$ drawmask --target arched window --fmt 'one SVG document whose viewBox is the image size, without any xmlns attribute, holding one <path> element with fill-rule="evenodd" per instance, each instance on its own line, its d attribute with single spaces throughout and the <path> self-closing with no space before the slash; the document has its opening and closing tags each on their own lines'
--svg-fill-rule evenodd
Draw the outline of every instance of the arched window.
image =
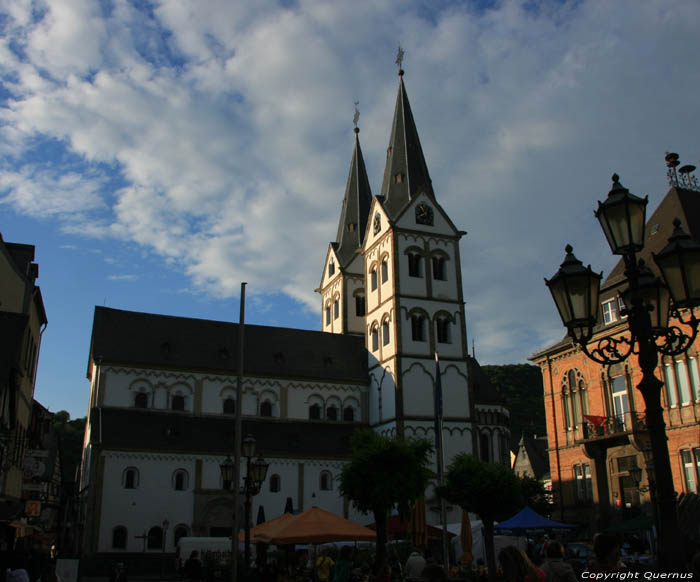
<svg viewBox="0 0 700 582">
<path fill-rule="evenodd" d="M 568 430 L 574 429 L 583 423 L 583 418 L 588 412 L 586 385 L 582 374 L 578 369 L 572 368 L 565 373 L 562 380 L 562 401 L 564 412 L 565 425 Z"/>
<path fill-rule="evenodd" d="M 317 419 L 315 420 L 321 419 L 321 406 L 317 403 L 315 403 L 309 406 L 309 418 L 312 419 Z"/>
<path fill-rule="evenodd" d="M 332 304 L 328 303 L 325 309 L 326 323 L 328 326 L 331 322 L 331 305 Z"/>
<path fill-rule="evenodd" d="M 272 492 L 279 492 L 281 489 L 281 480 L 279 475 L 278 474 L 274 474 L 270 477 L 269 484 L 269 491 Z"/>
<path fill-rule="evenodd" d="M 346 421 L 353 422 L 354 420 L 354 409 L 350 406 L 348 406 L 344 408 L 343 413 L 343 420 Z"/>
<path fill-rule="evenodd" d="M 491 458 L 490 451 L 490 436 L 486 433 L 480 433 L 480 450 L 481 460 L 489 462 Z"/>
<path fill-rule="evenodd" d="M 377 351 L 379 347 L 379 333 L 378 326 L 375 324 L 372 328 L 370 334 L 371 332 L 371 347 L 372 351 Z"/>
<path fill-rule="evenodd" d="M 126 527 L 122 526 L 117 526 L 113 529 L 112 536 L 112 549 L 126 549 L 127 543 L 127 531 Z"/>
<path fill-rule="evenodd" d="M 171 409 L 175 411 L 185 411 L 185 397 L 179 394 L 175 394 L 177 395 L 172 396 L 171 403 Z"/>
<path fill-rule="evenodd" d="M 183 524 L 180 524 L 175 527 L 174 532 L 174 544 L 177 548 L 178 541 L 179 543 L 180 538 L 188 536 L 189 530 L 187 526 Z"/>
<path fill-rule="evenodd" d="M 390 341 L 390 333 L 389 324 L 388 320 L 385 320 L 382 324 L 382 333 L 383 345 L 388 345 Z"/>
<path fill-rule="evenodd" d="M 364 316 L 366 312 L 366 306 L 364 293 L 358 293 L 355 297 L 356 316 Z"/>
<path fill-rule="evenodd" d="M 260 403 L 260 416 L 265 417 L 272 417 L 272 404 L 271 402 L 266 400 L 266 401 Z"/>
<path fill-rule="evenodd" d="M 433 256 L 432 261 L 433 277 L 435 280 L 439 280 L 443 281 L 446 280 L 446 259 L 441 256 Z"/>
<path fill-rule="evenodd" d="M 230 396 L 223 400 L 223 413 L 226 414 L 235 414 L 235 400 L 231 397 Z"/>
<path fill-rule="evenodd" d="M 339 301 L 340 300 L 336 299 L 333 304 L 333 315 L 334 319 L 338 319 L 339 315 Z"/>
<path fill-rule="evenodd" d="M 371 291 L 372 290 L 373 291 L 377 289 L 378 284 L 377 275 L 377 270 L 374 266 L 370 272 Z"/>
<path fill-rule="evenodd" d="M 388 281 L 388 262 L 387 258 L 384 258 L 381 263 L 381 279 L 382 283 L 384 283 Z"/>
<path fill-rule="evenodd" d="M 436 323 L 437 343 L 450 343 L 450 320 L 444 317 L 439 317 L 441 318 L 436 319 Z"/>
<path fill-rule="evenodd" d="M 419 253 L 415 252 L 407 252 L 408 262 L 408 271 L 409 277 L 423 278 L 422 257 Z"/>
<path fill-rule="evenodd" d="M 124 470 L 122 477 L 122 484 L 125 489 L 134 489 L 138 487 L 139 483 L 139 473 L 137 469 L 133 467 L 129 467 Z"/>
<path fill-rule="evenodd" d="M 188 485 L 188 474 L 186 470 L 182 469 L 177 469 L 173 474 L 173 489 L 177 491 L 183 491 L 187 489 Z"/>
<path fill-rule="evenodd" d="M 425 323 L 426 319 L 423 315 L 412 315 L 411 318 L 411 322 L 412 340 L 422 342 L 426 341 L 425 327 Z"/>
<path fill-rule="evenodd" d="M 147 549 L 163 549 L 163 535 L 162 528 L 158 526 L 154 526 L 148 531 L 147 544 Z"/>
<path fill-rule="evenodd" d="M 137 408 L 147 408 L 148 404 L 148 396 L 145 392 L 140 392 L 135 395 L 134 400 L 134 406 Z"/>
<path fill-rule="evenodd" d="M 333 275 L 335 271 L 335 266 L 333 261 L 332 260 L 329 262 L 328 269 L 328 273 L 329 277 Z"/>
<path fill-rule="evenodd" d="M 332 421 L 338 420 L 338 408 L 334 405 L 330 405 L 326 410 L 326 418 L 329 420 L 334 420 Z"/>
<path fill-rule="evenodd" d="M 330 471 L 322 471 L 320 475 L 320 490 L 324 491 L 328 491 L 332 490 L 332 477 Z"/>
</svg>

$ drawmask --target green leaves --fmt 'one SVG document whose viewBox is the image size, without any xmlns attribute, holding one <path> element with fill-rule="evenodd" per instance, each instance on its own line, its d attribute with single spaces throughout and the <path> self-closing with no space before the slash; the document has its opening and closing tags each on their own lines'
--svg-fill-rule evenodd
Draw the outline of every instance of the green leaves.
<svg viewBox="0 0 700 582">
<path fill-rule="evenodd" d="M 506 466 L 484 462 L 470 455 L 462 453 L 454 458 L 447 470 L 445 482 L 445 486 L 438 489 L 438 493 L 450 501 L 459 505 L 463 510 L 477 513 L 483 520 L 500 521 L 509 518 L 523 506 L 523 497 L 519 479 Z"/>
<path fill-rule="evenodd" d="M 396 437 L 385 437 L 369 429 L 360 429 L 354 432 L 351 441 L 352 453 L 350 461 L 342 470 L 340 489 L 342 494 L 347 496 L 360 511 L 390 511 L 395 505 L 405 511 L 415 499 L 422 496 L 431 476 L 428 466 L 432 449 L 431 443 L 424 439 L 404 439 Z"/>
</svg>

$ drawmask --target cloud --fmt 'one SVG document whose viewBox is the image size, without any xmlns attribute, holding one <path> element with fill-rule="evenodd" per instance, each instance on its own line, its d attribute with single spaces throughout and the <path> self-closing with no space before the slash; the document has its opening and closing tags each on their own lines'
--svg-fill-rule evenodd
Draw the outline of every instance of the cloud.
<svg viewBox="0 0 700 582">
<path fill-rule="evenodd" d="M 163 1 L 151 6 L 116 0 L 109 5 L 65 0 L 40 5 L 16 2 L 6 6 L 5 35 L 0 41 L 1 72 L 8 95 L 0 114 L 4 162 L 0 167 L 0 202 L 22 213 L 59 222 L 65 231 L 96 238 L 113 238 L 138 244 L 148 254 L 155 253 L 190 278 L 194 287 L 219 298 L 236 295 L 241 280 L 247 280 L 251 294 L 284 293 L 316 311 L 316 287 L 327 245 L 335 233 L 352 146 L 353 100 L 361 100 L 361 141 L 375 195 L 379 193 L 397 83 L 393 61 L 398 40 L 406 50 L 406 84 L 438 199 L 457 225 L 470 233 L 460 244 L 470 335 L 485 362 L 517 361 L 564 334 L 542 279 L 552 275 L 562 260 L 564 243 L 571 242 L 580 259 L 606 271 L 614 265 L 590 211 L 607 193 L 614 170 L 630 190 L 658 202 L 665 191 L 663 152 L 680 151 L 682 159 L 698 155 L 692 129 L 700 109 L 696 96 L 700 85 L 694 61 L 700 44 L 695 28 L 700 8 L 694 0 L 538 2 L 503 0 L 481 10 L 475 4 L 426 4 L 396 1 L 341 3 L 301 0 L 289 8 L 267 0 L 254 3 L 211 2 L 205 11 L 197 2 Z M 36 144 L 52 142 L 50 155 Z"/>
<path fill-rule="evenodd" d="M 132 274 L 122 274 L 118 275 L 109 275 L 107 278 L 112 281 L 135 281 L 139 278 L 138 275 Z"/>
</svg>

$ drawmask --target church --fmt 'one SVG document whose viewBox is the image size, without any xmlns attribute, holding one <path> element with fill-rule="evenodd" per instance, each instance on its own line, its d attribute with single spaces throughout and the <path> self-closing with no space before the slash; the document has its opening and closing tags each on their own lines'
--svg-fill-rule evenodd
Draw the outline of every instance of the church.
<svg viewBox="0 0 700 582">
<path fill-rule="evenodd" d="M 353 152 L 335 240 L 329 244 L 317 292 L 321 295 L 321 332 L 245 324 L 242 401 L 236 402 L 238 324 L 96 307 L 89 356 L 90 401 L 79 487 L 81 503 L 81 554 L 89 561 L 147 558 L 173 553 L 180 536 L 230 536 L 233 510 L 232 498 L 219 467 L 233 451 L 235 410 L 240 406 L 244 435 L 254 436 L 257 453 L 269 463 L 268 475 L 252 505 L 252 516 L 278 517 L 290 504 L 295 512 L 317 506 L 363 525 L 373 522 L 338 493 L 339 474 L 350 453 L 349 438 L 357 427 L 370 427 L 382 434 L 435 439 L 433 403 L 438 353 L 444 415 L 442 440 L 446 466 L 457 453 L 466 452 L 492 462 L 509 464 L 509 411 L 468 351 L 459 244 L 466 233 L 454 225 L 434 192 L 401 71 L 398 90 L 380 195 L 372 195 L 356 126 Z M 427 520 L 431 524 L 439 521 L 439 503 L 430 489 L 426 492 Z M 461 510 L 449 506 L 448 521 L 459 521 Z"/>
</svg>

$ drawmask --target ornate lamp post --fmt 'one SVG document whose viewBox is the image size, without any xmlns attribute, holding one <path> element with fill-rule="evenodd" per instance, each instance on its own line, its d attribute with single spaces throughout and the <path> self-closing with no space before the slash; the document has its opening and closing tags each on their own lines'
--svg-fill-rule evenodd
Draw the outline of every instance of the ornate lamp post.
<svg viewBox="0 0 700 582">
<path fill-rule="evenodd" d="M 252 435 L 247 435 L 242 444 L 242 455 L 246 460 L 246 475 L 240 493 L 245 496 L 244 517 L 245 542 L 244 551 L 244 570 L 247 574 L 250 563 L 250 532 L 251 522 L 250 518 L 251 508 L 251 498 L 259 493 L 262 485 L 265 480 L 269 464 L 261 456 L 255 459 L 256 441 Z M 221 473 L 225 488 L 233 482 L 235 465 L 229 456 L 220 466 Z M 232 552 L 237 551 L 237 532 L 232 532 Z"/>
<path fill-rule="evenodd" d="M 682 566 L 676 502 L 661 403 L 662 382 L 655 375 L 659 354 L 676 355 L 685 352 L 697 336 L 698 322 L 693 310 L 700 305 L 700 245 L 682 230 L 678 219 L 674 220 L 675 230 L 667 245 L 654 259 L 665 281 L 654 276 L 635 255 L 644 248 L 645 214 L 647 201 L 632 194 L 620 184 L 619 178 L 615 173 L 612 188 L 605 202 L 600 202 L 596 214 L 613 254 L 623 256 L 627 288 L 622 293 L 626 307 L 623 314 L 628 316 L 628 330 L 617 337 L 605 337 L 591 343 L 598 314 L 598 298 L 602 274 L 595 273 L 576 259 L 569 244 L 566 248 L 566 257 L 559 270 L 549 281 L 545 279 L 568 333 L 590 359 L 604 365 L 622 362 L 633 353 L 637 354 L 642 380 L 637 386 L 645 400 L 647 425 L 654 464 L 660 565 L 669 568 Z M 668 324 L 669 311 L 684 327 Z M 669 307 L 669 292 L 672 301 Z"/>
</svg>

